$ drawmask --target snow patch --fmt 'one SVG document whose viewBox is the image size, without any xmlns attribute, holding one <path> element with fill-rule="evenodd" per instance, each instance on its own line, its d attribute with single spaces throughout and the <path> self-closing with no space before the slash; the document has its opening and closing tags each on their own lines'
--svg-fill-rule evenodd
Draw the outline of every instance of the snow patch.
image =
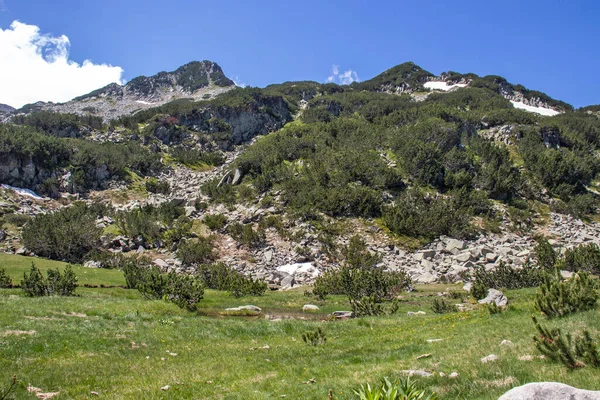
<svg viewBox="0 0 600 400">
<path fill-rule="evenodd" d="M 43 200 L 44 198 L 38 195 L 34 192 L 28 189 L 14 187 L 6 184 L 2 184 L 1 187 L 5 189 L 11 190 L 18 194 L 19 195 L 31 197 L 38 200 Z"/>
<path fill-rule="evenodd" d="M 136 104 L 137 103 L 145 105 L 152 105 L 153 103 L 145 101 L 140 100 L 136 100 Z"/>
<path fill-rule="evenodd" d="M 467 84 L 457 84 L 449 85 L 445 82 L 441 81 L 429 81 L 424 84 L 424 87 L 428 89 L 436 90 L 449 91 L 455 88 L 462 88 L 467 86 Z"/>
<path fill-rule="evenodd" d="M 277 271 L 286 273 L 290 275 L 294 275 L 297 273 L 308 273 L 315 277 L 316 277 L 320 274 L 318 269 L 313 266 L 309 261 L 308 263 L 302 263 L 288 264 L 278 267 Z"/>
<path fill-rule="evenodd" d="M 524 110 L 530 112 L 537 113 L 546 116 L 553 116 L 559 114 L 560 114 L 560 112 L 553 109 L 532 106 L 522 103 L 524 102 L 519 102 L 511 101 L 511 102 L 515 108 Z"/>
</svg>

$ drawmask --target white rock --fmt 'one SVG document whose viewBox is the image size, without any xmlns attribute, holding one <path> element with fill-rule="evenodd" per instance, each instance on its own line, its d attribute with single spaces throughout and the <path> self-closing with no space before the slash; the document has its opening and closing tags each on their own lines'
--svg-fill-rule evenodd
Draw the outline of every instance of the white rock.
<svg viewBox="0 0 600 400">
<path fill-rule="evenodd" d="M 406 314 L 409 316 L 417 316 L 426 315 L 426 312 L 422 311 L 412 312 L 410 311 Z"/>
<path fill-rule="evenodd" d="M 500 397 L 498 400 L 600 400 L 600 391 L 591 391 L 578 389 L 561 383 L 551 382 L 536 382 L 517 387 L 512 389 Z"/>
<path fill-rule="evenodd" d="M 508 340 L 504 340 L 499 344 L 502 346 L 512 346 L 515 344 L 512 341 Z"/>
<path fill-rule="evenodd" d="M 433 374 L 426 371 L 420 370 L 404 370 L 400 372 L 411 377 L 414 376 L 426 377 L 430 377 L 434 375 Z"/>
<path fill-rule="evenodd" d="M 315 305 L 309 304 L 305 304 L 307 305 L 303 305 L 302 310 L 305 311 L 318 311 L 319 309 L 319 307 Z"/>
<path fill-rule="evenodd" d="M 497 360 L 498 360 L 498 356 L 493 354 L 486 356 L 481 359 L 481 363 L 486 363 L 493 362 Z"/>
<path fill-rule="evenodd" d="M 506 297 L 501 291 L 494 289 L 489 289 L 488 292 L 487 297 L 478 301 L 479 304 L 489 304 L 494 303 L 499 307 L 504 307 L 507 305 L 508 301 Z"/>
</svg>

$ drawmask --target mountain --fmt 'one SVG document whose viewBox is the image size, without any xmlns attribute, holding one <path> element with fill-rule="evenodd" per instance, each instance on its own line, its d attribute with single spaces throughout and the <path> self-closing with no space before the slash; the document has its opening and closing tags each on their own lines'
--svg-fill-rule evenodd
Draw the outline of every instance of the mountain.
<svg viewBox="0 0 600 400">
<path fill-rule="evenodd" d="M 28 113 L 41 110 L 82 115 L 89 114 L 101 116 L 106 122 L 122 115 L 128 115 L 140 110 L 158 106 L 170 101 L 182 98 L 201 99 L 208 99 L 233 88 L 235 84 L 231 79 L 227 78 L 217 63 L 206 61 L 194 61 L 184 65 L 171 72 L 160 72 L 150 77 L 140 76 L 133 79 L 124 85 L 113 83 L 84 95 L 77 97 L 66 103 L 50 103 L 40 102 L 27 105 L 16 111 L 22 113 Z"/>
<path fill-rule="evenodd" d="M 11 113 L 16 109 L 8 105 L 4 104 L 0 104 L 0 113 L 6 114 Z"/>
<path fill-rule="evenodd" d="M 575 243 L 600 244 L 600 224 L 595 222 L 600 208 L 600 106 L 577 109 L 562 101 L 494 75 L 487 76 L 449 71 L 436 76 L 410 61 L 394 67 L 367 81 L 345 85 L 302 81 L 273 84 L 263 88 L 236 88 L 214 62 L 189 63 L 173 72 L 135 78 L 124 86 L 113 84 L 61 105 L 40 103 L 12 116 L 9 124 L 0 124 L 0 182 L 64 199 L 59 202 L 50 201 L 36 209 L 10 198 L 12 208 L 31 215 L 69 204 L 69 194 L 100 201 L 130 216 L 117 226 L 111 217 L 99 223 L 118 233 L 118 238 L 105 238 L 101 249 L 126 253 L 141 246 L 174 268 L 179 268 L 177 247 L 211 231 L 212 259 L 234 265 L 239 270 L 280 286 L 313 281 L 314 270 L 293 274 L 276 268 L 309 262 L 320 271 L 344 261 L 343 249 L 355 233 L 363 237 L 387 269 L 407 271 L 416 282 L 457 281 L 479 265 L 491 270 L 505 263 L 524 265 L 536 246 L 536 235 L 550 236 L 558 249 Z M 152 208 L 166 203 L 179 218 L 165 223 Z M 150 223 L 138 226 L 133 211 L 142 206 Z"/>
</svg>

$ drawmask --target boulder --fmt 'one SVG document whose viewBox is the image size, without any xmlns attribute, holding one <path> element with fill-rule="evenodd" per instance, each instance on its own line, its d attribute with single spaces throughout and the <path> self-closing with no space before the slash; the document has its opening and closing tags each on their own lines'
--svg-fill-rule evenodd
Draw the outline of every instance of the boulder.
<svg viewBox="0 0 600 400">
<path fill-rule="evenodd" d="M 353 312 L 351 311 L 335 311 L 331 314 L 334 318 L 339 319 L 348 319 L 353 317 Z"/>
<path fill-rule="evenodd" d="M 455 250 L 459 251 L 464 249 L 465 245 L 464 241 L 451 238 L 447 238 L 445 241 L 446 247 L 447 250 L 451 252 Z"/>
<path fill-rule="evenodd" d="M 246 305 L 237 307 L 229 308 L 228 308 L 224 311 L 241 311 L 245 310 L 259 313 L 263 310 L 262 309 L 256 306 L 252 305 Z"/>
<path fill-rule="evenodd" d="M 499 400 L 563 400 L 567 399 L 572 400 L 600 400 L 600 391 L 595 391 L 583 390 L 572 387 L 565 384 L 554 382 L 536 382 L 527 384 L 512 389 L 500 397 Z"/>
<path fill-rule="evenodd" d="M 309 311 L 318 311 L 319 309 L 319 307 L 315 305 L 309 304 L 307 304 L 303 306 L 302 309 L 304 312 Z"/>
<path fill-rule="evenodd" d="M 504 307 L 507 305 L 508 301 L 506 297 L 501 291 L 494 289 L 489 289 L 488 292 L 487 297 L 478 301 L 479 304 L 489 304 L 494 303 L 499 307 Z"/>
</svg>

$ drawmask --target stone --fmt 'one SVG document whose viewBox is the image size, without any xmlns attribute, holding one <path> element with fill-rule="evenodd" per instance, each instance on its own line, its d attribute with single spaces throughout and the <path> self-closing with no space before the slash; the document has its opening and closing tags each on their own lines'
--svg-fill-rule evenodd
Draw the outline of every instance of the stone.
<svg viewBox="0 0 600 400">
<path fill-rule="evenodd" d="M 469 282 L 465 284 L 462 289 L 468 292 L 470 292 L 470 291 L 472 287 L 472 282 Z"/>
<path fill-rule="evenodd" d="M 502 346 L 512 346 L 515 344 L 512 341 L 508 340 L 504 340 L 499 344 Z"/>
<path fill-rule="evenodd" d="M 489 304 L 494 303 L 499 307 L 504 307 L 507 305 L 508 301 L 506 297 L 501 291 L 494 289 L 489 289 L 488 292 L 487 297 L 478 301 L 479 304 Z"/>
<path fill-rule="evenodd" d="M 224 311 L 241 311 L 245 310 L 259 313 L 263 310 L 262 309 L 256 306 L 252 305 L 246 305 L 237 307 L 229 308 L 228 308 Z"/>
<path fill-rule="evenodd" d="M 102 266 L 101 262 L 89 260 L 84 263 L 83 266 L 89 268 L 101 268 Z"/>
<path fill-rule="evenodd" d="M 563 400 L 567 399 L 572 400 L 600 400 L 600 391 L 593 391 L 578 389 L 561 383 L 553 382 L 536 382 L 527 384 L 512 389 L 501 396 L 498 400 Z"/>
<path fill-rule="evenodd" d="M 464 241 L 451 238 L 447 238 L 445 241 L 447 251 L 458 250 L 462 250 L 466 247 Z"/>
<path fill-rule="evenodd" d="M 309 304 L 305 304 L 307 305 L 303 305 L 302 309 L 304 312 L 309 311 L 318 311 L 319 309 L 319 307 L 315 305 Z"/>
<path fill-rule="evenodd" d="M 152 261 L 152 263 L 160 268 L 165 269 L 169 267 L 169 265 L 165 260 L 161 259 L 156 259 Z"/>
<path fill-rule="evenodd" d="M 409 316 L 417 316 L 426 315 L 426 312 L 422 311 L 412 312 L 410 311 L 406 314 Z"/>
<path fill-rule="evenodd" d="M 459 262 L 464 263 L 468 261 L 474 261 L 473 255 L 469 251 L 465 251 L 455 256 L 454 259 Z"/>
<path fill-rule="evenodd" d="M 452 372 L 448 377 L 452 379 L 454 379 L 458 377 L 460 375 L 456 372 Z"/>
<path fill-rule="evenodd" d="M 351 311 L 334 311 L 331 315 L 337 319 L 348 319 L 353 317 L 353 312 Z"/>
<path fill-rule="evenodd" d="M 282 289 L 289 289 L 293 287 L 295 282 L 294 276 L 292 275 L 287 275 L 281 280 L 281 284 L 280 284 Z"/>
<path fill-rule="evenodd" d="M 484 364 L 492 362 L 497 361 L 499 357 L 496 355 L 492 354 L 487 356 L 481 359 L 481 363 L 485 363 Z"/>
<path fill-rule="evenodd" d="M 264 259 L 267 263 L 271 262 L 271 261 L 273 257 L 273 251 L 271 250 L 267 250 L 269 251 L 265 251 L 264 255 Z"/>
<path fill-rule="evenodd" d="M 560 273 L 563 279 L 569 279 L 573 277 L 574 273 L 570 271 L 561 270 Z"/>
<path fill-rule="evenodd" d="M 490 252 L 485 255 L 486 262 L 487 260 L 490 264 L 491 263 L 495 262 L 498 257 L 498 256 L 496 253 Z"/>
<path fill-rule="evenodd" d="M 431 377 L 434 375 L 431 373 L 426 371 L 420 370 L 404 370 L 400 372 L 402 373 L 409 376 L 410 377 L 414 376 L 427 377 Z"/>
<path fill-rule="evenodd" d="M 437 281 L 438 277 L 432 273 L 426 272 L 417 277 L 415 280 L 418 283 L 425 283 L 423 284 L 433 283 Z"/>
<path fill-rule="evenodd" d="M 0 230 L 0 241 L 4 241 L 6 239 L 7 235 L 5 231 L 4 230 Z"/>
</svg>

